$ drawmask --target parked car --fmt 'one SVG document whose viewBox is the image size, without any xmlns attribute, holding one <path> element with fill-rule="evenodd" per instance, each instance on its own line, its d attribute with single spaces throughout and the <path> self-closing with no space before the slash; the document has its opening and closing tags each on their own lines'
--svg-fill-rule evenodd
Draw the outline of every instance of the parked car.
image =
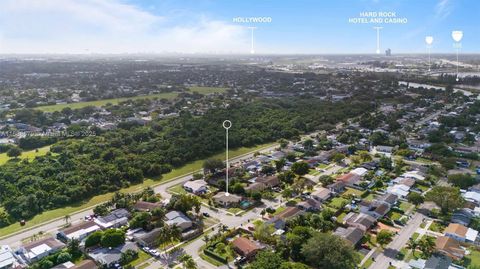
<svg viewBox="0 0 480 269">
<path fill-rule="evenodd" d="M 208 212 L 204 212 L 202 213 L 204 217 L 210 217 L 210 214 Z"/>
</svg>

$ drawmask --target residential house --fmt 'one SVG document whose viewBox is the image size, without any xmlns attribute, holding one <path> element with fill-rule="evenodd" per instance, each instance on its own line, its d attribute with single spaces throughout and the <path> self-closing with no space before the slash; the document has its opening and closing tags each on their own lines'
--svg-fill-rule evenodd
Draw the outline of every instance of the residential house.
<svg viewBox="0 0 480 269">
<path fill-rule="evenodd" d="M 339 227 L 335 230 L 334 234 L 339 236 L 343 238 L 352 245 L 355 246 L 358 244 L 365 234 L 365 230 L 361 228 L 351 226 L 347 228 Z"/>
<path fill-rule="evenodd" d="M 69 261 L 56 266 L 51 269 L 96 269 L 98 268 L 96 264 L 92 260 L 88 259 L 87 259 L 77 264 L 75 264 Z"/>
<path fill-rule="evenodd" d="M 224 192 L 220 192 L 218 193 L 212 197 L 215 203 L 218 205 L 225 207 L 230 207 L 238 205 L 242 200 L 242 197 L 234 194 L 229 193 L 228 195 Z"/>
<path fill-rule="evenodd" d="M 375 218 L 375 219 L 379 219 L 386 215 L 389 211 L 391 206 L 387 203 L 380 201 L 366 202 L 368 201 L 363 201 L 359 204 L 360 210 L 360 212 L 371 216 Z"/>
<path fill-rule="evenodd" d="M 97 218 L 94 219 L 94 222 L 98 225 L 103 229 L 113 228 L 117 228 L 128 224 L 128 218 L 130 217 L 130 213 L 125 209 L 124 208 L 120 208 L 113 211 L 109 214 L 105 216 L 101 216 Z"/>
<path fill-rule="evenodd" d="M 346 186 L 358 189 L 364 189 L 360 185 L 362 178 L 360 175 L 352 173 L 348 173 L 337 177 L 337 181 L 339 181 L 343 182 Z"/>
<path fill-rule="evenodd" d="M 280 181 L 277 176 L 269 176 L 265 177 L 258 177 L 255 182 L 262 183 L 268 188 L 272 188 L 278 186 L 280 183 Z"/>
<path fill-rule="evenodd" d="M 468 191 L 464 193 L 462 193 L 463 198 L 467 201 L 471 202 L 478 206 L 479 204 L 480 206 L 480 193 L 475 191 Z"/>
<path fill-rule="evenodd" d="M 476 243 L 475 242 L 478 236 L 478 231 L 457 223 L 450 223 L 448 227 L 447 227 L 444 232 L 446 236 L 450 237 L 460 242 L 472 243 Z"/>
<path fill-rule="evenodd" d="M 355 174 L 361 177 L 363 177 L 368 171 L 367 169 L 362 167 L 357 167 L 359 168 L 356 168 L 350 171 L 350 173 Z"/>
<path fill-rule="evenodd" d="M 344 183 L 340 181 L 337 181 L 333 183 L 328 185 L 327 187 L 331 192 L 333 194 L 339 194 L 344 192 L 345 190 L 345 185 Z"/>
<path fill-rule="evenodd" d="M 9 246 L 5 245 L 1 245 L 3 246 L 0 246 L 0 269 L 8 269 L 19 268 L 17 267 L 21 265 L 15 257 L 12 250 Z"/>
<path fill-rule="evenodd" d="M 323 202 L 330 198 L 331 196 L 331 192 L 329 189 L 321 187 L 317 187 L 319 188 L 314 189 L 310 195 L 311 197 L 312 198 L 319 202 Z"/>
<path fill-rule="evenodd" d="M 134 204 L 133 208 L 137 211 L 150 212 L 154 209 L 162 206 L 161 203 L 155 203 L 144 201 L 138 201 Z"/>
<path fill-rule="evenodd" d="M 390 193 L 387 193 L 378 198 L 378 201 L 380 201 L 387 204 L 391 207 L 395 206 L 398 201 L 398 196 L 394 194 Z"/>
<path fill-rule="evenodd" d="M 136 232 L 132 235 L 133 240 L 139 245 L 143 247 L 150 247 L 150 248 L 158 246 L 158 240 L 159 236 L 162 231 L 162 229 L 160 228 L 156 228 L 150 231 L 146 231 L 142 229 Z"/>
<path fill-rule="evenodd" d="M 268 187 L 263 183 L 259 182 L 255 182 L 250 184 L 244 188 L 247 193 L 260 192 L 266 189 Z"/>
<path fill-rule="evenodd" d="M 182 212 L 178 211 L 171 211 L 166 214 L 165 215 L 166 221 L 165 223 L 170 226 L 174 226 L 174 225 L 181 229 L 183 231 L 184 231 L 192 227 L 193 225 L 192 221 L 184 214 Z"/>
<path fill-rule="evenodd" d="M 75 239 L 82 241 L 84 239 L 89 235 L 92 233 L 101 229 L 99 225 L 98 226 L 95 222 L 89 221 L 87 222 L 82 222 L 60 230 L 57 234 L 57 238 L 65 242 L 68 241 Z"/>
<path fill-rule="evenodd" d="M 461 247 L 458 241 L 450 237 L 446 236 L 438 236 L 436 242 L 436 248 L 437 252 L 446 256 L 449 257 L 454 260 L 458 260 L 463 258 L 465 254 L 465 250 L 461 248 Z"/>
<path fill-rule="evenodd" d="M 451 264 L 452 264 L 452 260 L 448 257 L 443 255 L 432 255 L 425 263 L 425 265 L 423 269 L 452 269 Z"/>
<path fill-rule="evenodd" d="M 295 205 L 300 209 L 309 212 L 316 212 L 320 210 L 321 208 L 321 203 L 317 200 L 309 198 L 307 200 L 301 201 Z"/>
<path fill-rule="evenodd" d="M 391 157 L 393 151 L 393 147 L 388 146 L 384 146 L 378 145 L 379 146 L 374 146 L 372 150 L 371 149 L 371 154 L 374 155 L 378 154 L 383 155 L 386 157 Z"/>
<path fill-rule="evenodd" d="M 387 193 L 390 193 L 395 195 L 401 198 L 405 198 L 409 193 L 410 191 L 410 187 L 406 185 L 402 184 L 395 184 L 395 185 L 387 187 Z"/>
<path fill-rule="evenodd" d="M 369 215 L 362 213 L 349 212 L 344 218 L 343 221 L 346 225 L 359 228 L 364 230 L 366 231 L 370 229 L 376 222 L 375 218 Z"/>
<path fill-rule="evenodd" d="M 25 263 L 31 263 L 39 260 L 43 258 L 60 250 L 65 247 L 65 244 L 59 241 L 52 237 L 48 237 L 43 239 L 25 244 L 18 248 L 15 252 Z"/>
<path fill-rule="evenodd" d="M 244 237 L 236 237 L 232 242 L 232 246 L 235 251 L 240 255 L 249 259 L 253 258 L 259 250 L 263 249 L 263 247 L 259 244 Z"/>
<path fill-rule="evenodd" d="M 266 223 L 273 224 L 276 229 L 284 229 L 286 221 L 289 219 L 305 213 L 305 211 L 303 211 L 296 207 L 287 207 L 285 210 L 280 213 L 269 220 Z"/>
<path fill-rule="evenodd" d="M 183 188 L 188 192 L 198 195 L 205 194 L 208 192 L 208 187 L 207 183 L 203 180 L 199 179 L 200 180 L 188 181 L 183 184 Z"/>
<path fill-rule="evenodd" d="M 453 213 L 451 218 L 451 222 L 461 224 L 465 226 L 467 226 L 470 224 L 471 220 L 474 216 L 474 215 L 473 211 L 467 208 L 463 208 L 463 209 L 458 210 Z"/>
<path fill-rule="evenodd" d="M 99 264 L 103 266 L 110 267 L 114 267 L 114 265 L 119 263 L 121 258 L 122 254 L 127 252 L 127 250 L 130 250 L 138 252 L 138 248 L 135 243 L 131 242 L 126 243 L 121 245 L 115 248 L 98 248 L 94 249 L 86 254 Z"/>
</svg>

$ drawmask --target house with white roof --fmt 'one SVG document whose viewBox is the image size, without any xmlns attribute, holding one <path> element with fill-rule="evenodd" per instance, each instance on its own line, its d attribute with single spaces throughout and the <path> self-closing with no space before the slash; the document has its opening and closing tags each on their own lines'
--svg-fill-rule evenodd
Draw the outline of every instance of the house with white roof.
<svg viewBox="0 0 480 269">
<path fill-rule="evenodd" d="M 57 238 L 64 241 L 69 241 L 75 239 L 82 241 L 84 239 L 89 235 L 92 233 L 101 229 L 100 226 L 95 223 L 95 222 L 90 221 L 88 222 L 82 222 L 60 230 L 57 234 Z"/>
<path fill-rule="evenodd" d="M 208 189 L 208 185 L 207 184 L 204 180 L 195 180 L 193 181 L 188 181 L 184 183 L 183 188 L 188 192 L 199 195 L 199 194 L 203 194 L 207 193 Z"/>
<path fill-rule="evenodd" d="M 116 228 L 123 226 L 127 224 L 128 224 L 128 218 L 130 217 L 130 213 L 125 209 L 124 208 L 120 208 L 113 211 L 109 214 L 108 215 L 99 217 L 94 220 L 95 223 L 103 229 Z"/>
<path fill-rule="evenodd" d="M 402 174 L 401 177 L 407 178 L 411 178 L 413 179 L 422 181 L 425 180 L 425 176 L 423 176 L 421 172 L 416 170 L 412 171 L 409 171 Z"/>
<path fill-rule="evenodd" d="M 480 193 L 473 191 L 468 191 L 464 193 L 462 193 L 463 198 L 468 201 L 475 203 L 476 205 L 480 205 Z"/>
<path fill-rule="evenodd" d="M 395 185 L 387 187 L 387 193 L 395 194 L 396 195 L 403 198 L 407 196 L 409 193 L 410 187 L 406 185 L 400 184 L 395 184 Z"/>
<path fill-rule="evenodd" d="M 359 168 L 356 168 L 350 171 L 350 173 L 355 174 L 359 176 L 363 176 L 362 177 L 368 172 L 368 170 L 362 167 L 357 167 Z"/>
<path fill-rule="evenodd" d="M 3 246 L 0 246 L 0 268 L 3 269 L 15 268 L 20 265 L 20 264 L 15 257 L 12 250 L 9 246 L 5 245 L 1 245 Z"/>
<path fill-rule="evenodd" d="M 47 238 L 25 244 L 18 248 L 15 252 L 25 263 L 31 263 L 39 260 L 43 258 L 60 250 L 65 247 L 65 244 L 59 241 L 52 237 Z"/>
<path fill-rule="evenodd" d="M 455 223 L 450 223 L 448 227 L 445 230 L 445 236 L 448 236 L 458 241 L 462 242 L 471 243 L 475 243 L 477 240 L 478 234 L 479 232 L 473 229 L 467 227 L 461 224 Z"/>
</svg>

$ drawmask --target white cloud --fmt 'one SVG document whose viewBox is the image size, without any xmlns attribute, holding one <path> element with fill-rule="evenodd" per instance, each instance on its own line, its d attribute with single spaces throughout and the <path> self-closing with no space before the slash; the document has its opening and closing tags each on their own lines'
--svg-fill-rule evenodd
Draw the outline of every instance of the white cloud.
<svg viewBox="0 0 480 269">
<path fill-rule="evenodd" d="M 201 16 L 190 17 L 183 21 L 173 18 L 159 16 L 135 6 L 123 3 L 119 0 L 0 0 L 0 53 L 82 53 L 87 52 L 110 53 L 163 52 L 182 52 L 186 53 L 201 52 L 248 52 L 249 48 L 248 30 L 243 27 L 209 19 Z"/>
</svg>

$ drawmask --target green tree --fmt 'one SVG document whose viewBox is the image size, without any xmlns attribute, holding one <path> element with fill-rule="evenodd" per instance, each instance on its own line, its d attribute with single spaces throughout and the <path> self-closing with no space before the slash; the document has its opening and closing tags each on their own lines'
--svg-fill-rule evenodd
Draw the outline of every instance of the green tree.
<svg viewBox="0 0 480 269">
<path fill-rule="evenodd" d="M 426 193 L 425 198 L 426 200 L 434 202 L 438 206 L 439 206 L 443 215 L 446 215 L 456 209 L 464 205 L 465 202 L 460 193 L 460 191 L 458 188 L 445 186 L 434 186 L 430 191 Z"/>
<path fill-rule="evenodd" d="M 429 257 L 432 255 L 435 249 L 435 242 L 433 237 L 428 236 L 424 236 L 419 240 L 418 245 L 419 248 L 422 252 L 424 256 L 428 258 Z"/>
<path fill-rule="evenodd" d="M 22 151 L 17 147 L 13 147 L 11 148 L 7 151 L 7 155 L 8 157 L 16 159 L 21 155 Z"/>
<path fill-rule="evenodd" d="M 297 162 L 293 163 L 291 167 L 291 171 L 296 174 L 301 176 L 306 174 L 309 172 L 309 168 L 308 163 L 301 161 L 299 162 Z"/>
<path fill-rule="evenodd" d="M 406 247 L 411 250 L 412 250 L 412 254 L 415 258 L 415 252 L 418 246 L 418 242 L 414 239 L 413 238 L 409 238 L 409 242 L 408 240 L 407 245 Z"/>
<path fill-rule="evenodd" d="M 101 231 L 96 231 L 88 236 L 85 241 L 85 247 L 90 247 L 95 246 L 99 244 L 100 244 L 102 236 L 103 236 L 103 232 Z"/>
<path fill-rule="evenodd" d="M 57 261 L 56 259 L 57 264 L 59 264 L 67 262 L 72 260 L 72 255 L 70 253 L 66 252 L 61 252 L 57 257 Z"/>
<path fill-rule="evenodd" d="M 301 253 L 305 259 L 306 263 L 313 267 L 318 268 L 341 269 L 354 269 L 359 261 L 357 253 L 354 251 L 353 247 L 349 245 L 341 238 L 335 235 L 322 233 L 320 234 L 316 234 L 303 245 Z"/>
<path fill-rule="evenodd" d="M 385 245 L 389 243 L 393 237 L 393 233 L 388 230 L 381 230 L 377 235 L 377 242 L 381 245 Z"/>
<path fill-rule="evenodd" d="M 416 192 L 410 192 L 407 197 L 408 201 L 415 205 L 419 205 L 423 203 L 424 201 L 424 197 L 420 194 Z"/>
<path fill-rule="evenodd" d="M 280 255 L 274 252 L 268 251 L 269 250 L 264 250 L 259 252 L 256 256 L 255 261 L 250 264 L 249 268 L 254 269 L 278 269 L 282 264 L 284 262 Z"/>
<path fill-rule="evenodd" d="M 108 229 L 104 231 L 100 242 L 101 246 L 106 247 L 116 247 L 124 243 L 125 241 L 125 232 L 119 229 Z"/>
<path fill-rule="evenodd" d="M 217 170 L 222 169 L 225 167 L 225 166 L 222 160 L 218 159 L 210 158 L 212 159 L 207 159 L 203 164 L 203 169 L 211 173 L 215 173 Z"/>
<path fill-rule="evenodd" d="M 182 254 L 184 255 L 180 256 L 179 260 L 182 264 L 183 269 L 196 269 L 197 267 L 197 265 L 192 257 L 193 256 L 191 256 L 187 254 Z"/>
<path fill-rule="evenodd" d="M 338 152 L 334 154 L 331 158 L 332 161 L 338 164 L 340 164 L 345 158 L 346 157 L 345 154 L 342 153 L 338 153 Z"/>
<path fill-rule="evenodd" d="M 391 158 L 384 156 L 383 155 L 380 159 L 379 163 L 379 167 L 380 167 L 387 170 L 391 170 L 392 168 L 392 162 Z"/>
<path fill-rule="evenodd" d="M 277 172 L 280 172 L 285 165 L 286 164 L 286 160 L 285 158 L 281 158 L 280 160 L 275 161 L 275 167 Z"/>
<path fill-rule="evenodd" d="M 452 185 L 460 188 L 461 189 L 466 189 L 476 184 L 477 182 L 476 178 L 469 174 L 453 174 L 448 176 L 448 180 Z"/>
</svg>

